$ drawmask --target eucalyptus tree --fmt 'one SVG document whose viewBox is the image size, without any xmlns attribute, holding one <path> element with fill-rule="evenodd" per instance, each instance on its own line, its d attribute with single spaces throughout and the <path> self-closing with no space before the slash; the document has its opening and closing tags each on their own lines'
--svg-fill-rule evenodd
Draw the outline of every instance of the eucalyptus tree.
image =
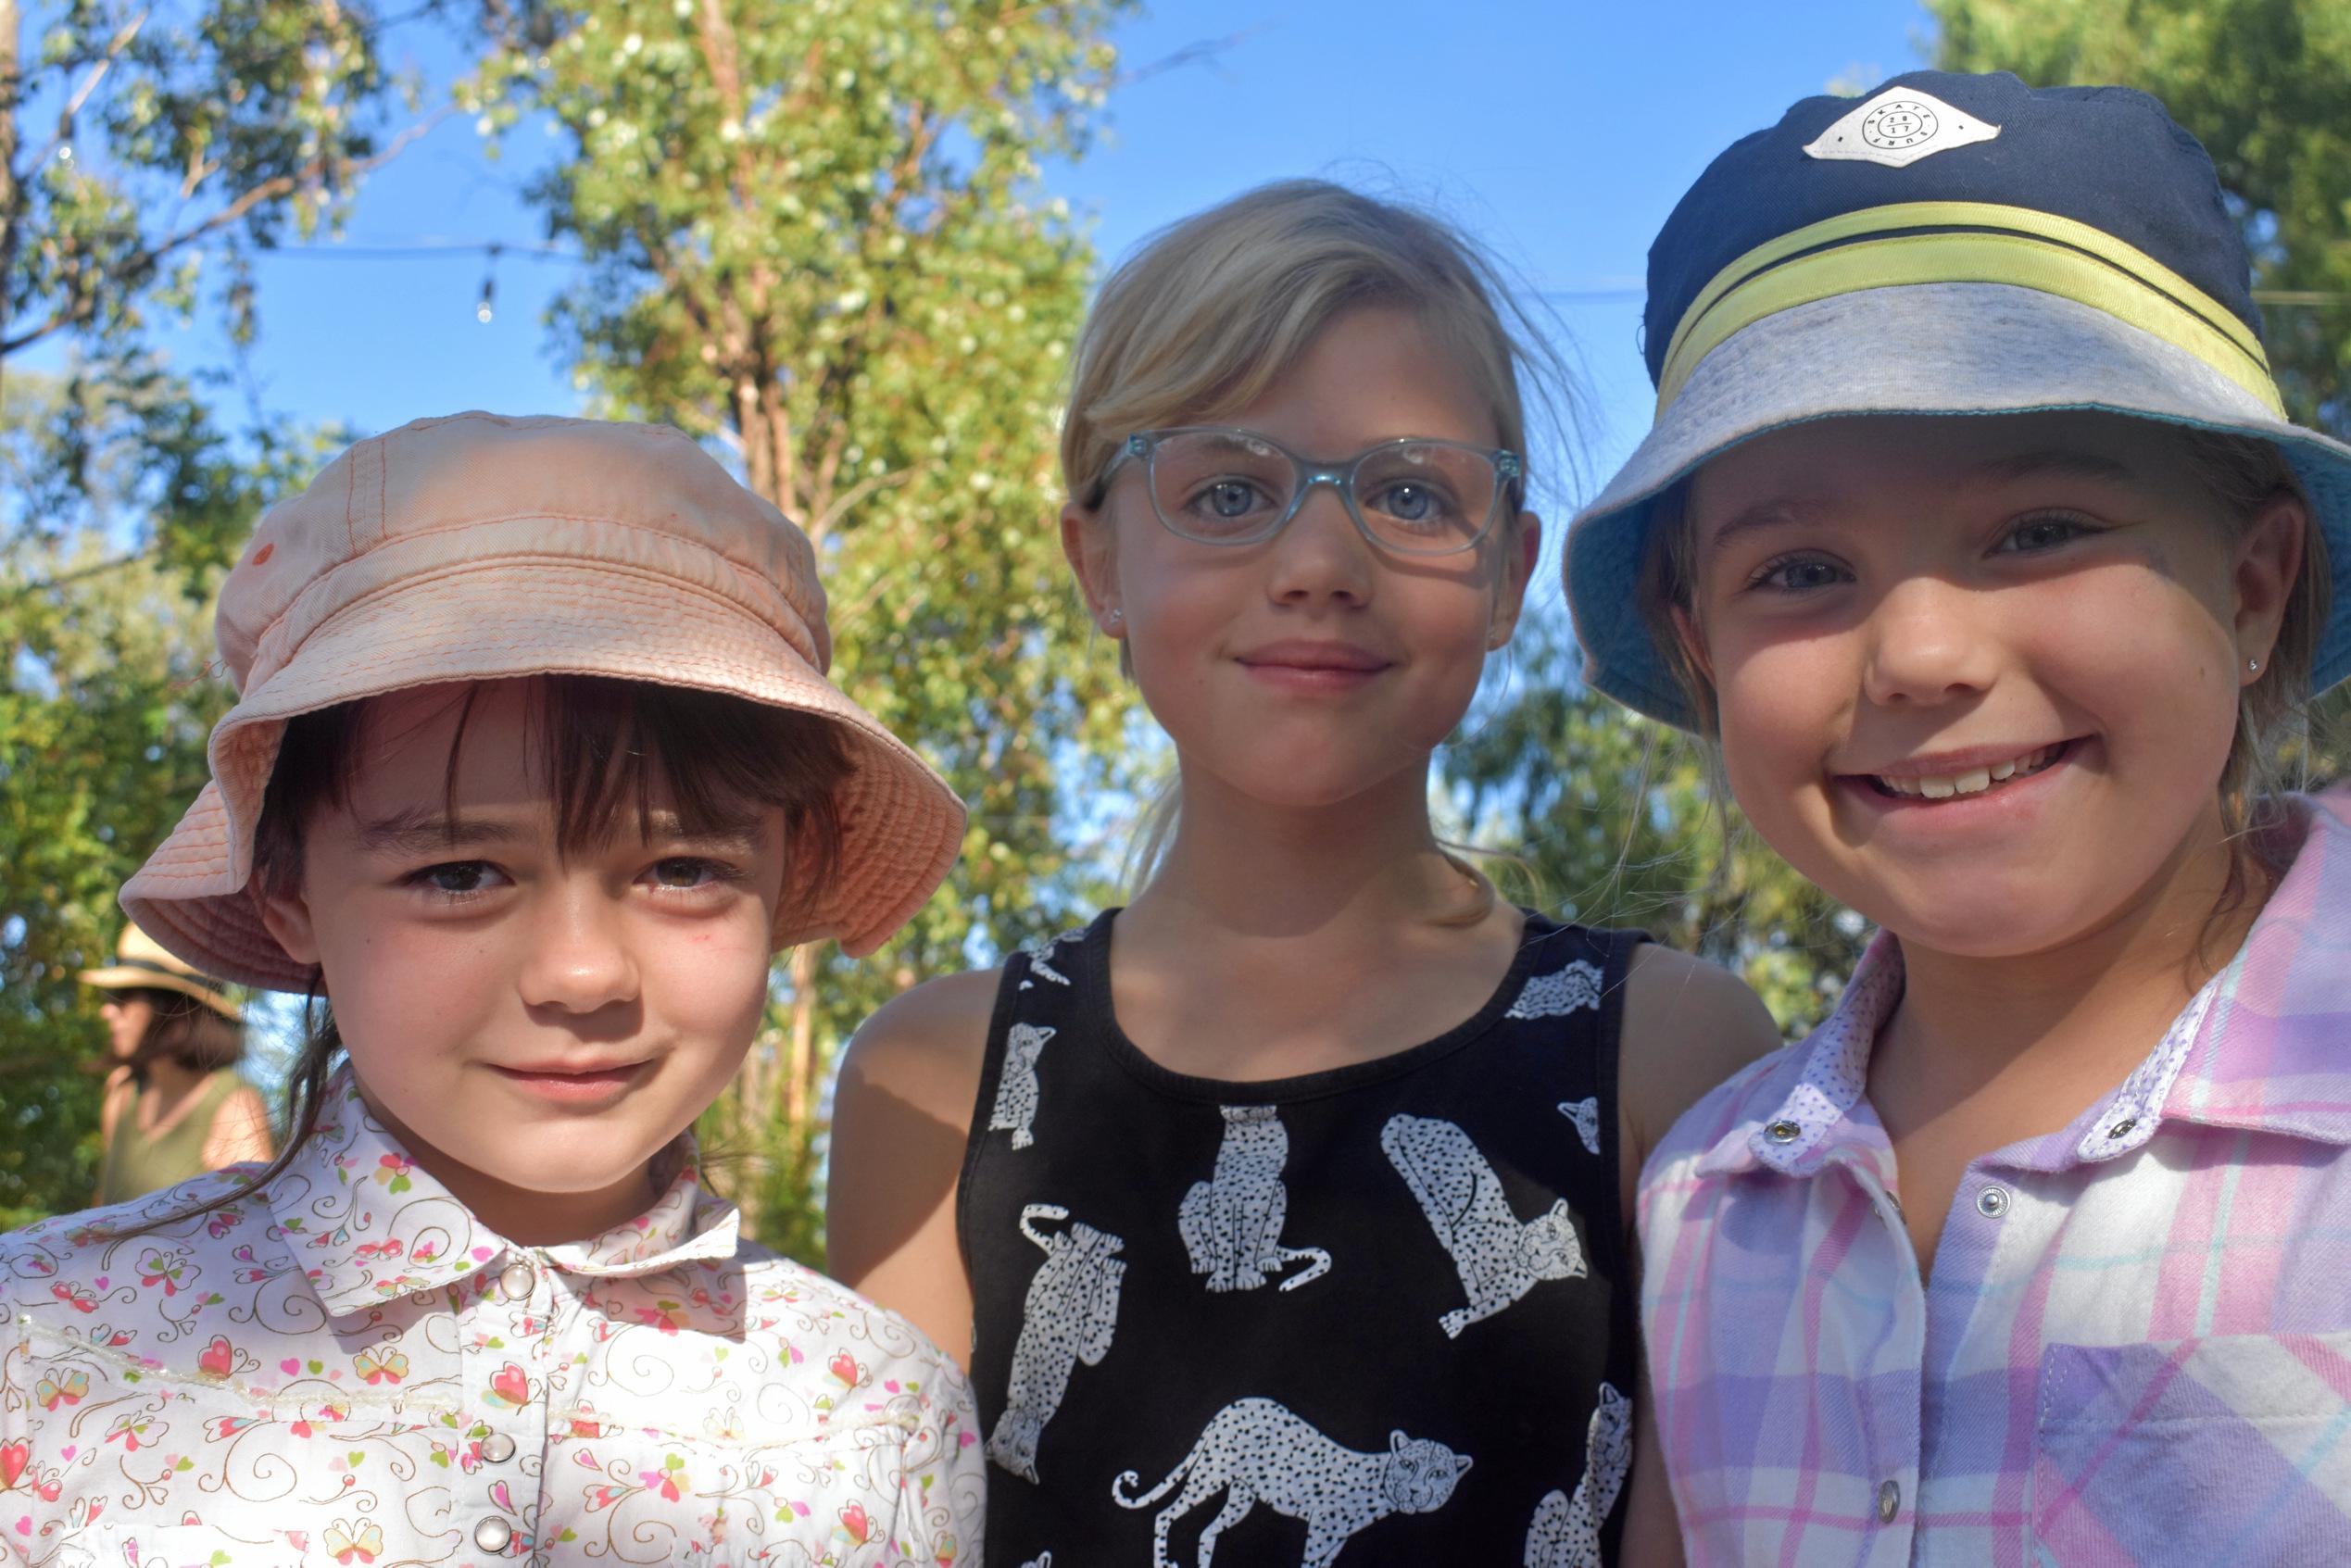
<svg viewBox="0 0 2351 1568">
<path fill-rule="evenodd" d="M 1031 938 L 1064 913 L 1070 858 L 1056 836 L 1074 759 L 1108 754 L 1125 705 L 1109 660 L 1084 655 L 1085 626 L 1058 552 L 1057 400 L 1096 257 L 1063 204 L 1042 193 L 1048 165 L 1083 152 L 1115 66 L 1104 31 L 1119 0 L 1027 5 L 905 0 L 597 0 L 491 9 L 492 44 L 468 105 L 495 129 L 529 116 L 557 144 L 554 164 L 531 186 L 553 241 L 578 248 L 585 265 L 552 311 L 556 338 L 598 411 L 670 422 L 732 450 L 748 483 L 799 523 L 817 544 L 833 604 L 836 678 L 940 767 L 972 809 L 965 852 L 949 886 L 884 954 L 861 967 L 812 946 L 793 953 L 773 1023 L 737 1083 L 733 1131 L 780 1158 L 783 1172 L 761 1222 L 771 1239 L 813 1254 L 810 1195 L 831 1052 L 849 1029 L 897 987 Z"/>
</svg>

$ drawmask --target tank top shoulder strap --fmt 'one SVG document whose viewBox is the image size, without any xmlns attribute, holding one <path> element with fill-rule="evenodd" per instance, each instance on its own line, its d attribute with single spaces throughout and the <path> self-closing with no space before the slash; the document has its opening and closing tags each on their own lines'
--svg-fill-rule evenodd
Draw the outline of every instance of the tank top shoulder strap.
<svg viewBox="0 0 2351 1568">
<path fill-rule="evenodd" d="M 1085 926 L 1065 931 L 1044 944 L 1011 954 L 1003 965 L 989 1025 L 976 1098 L 968 1134 L 957 1198 L 958 1228 L 969 1261 L 970 1211 L 978 1169 L 992 1141 L 1015 1150 L 1031 1148 L 1040 1107 L 1039 1060 L 1058 1039 L 1062 1047 L 1055 1055 L 1062 1059 L 1090 1055 L 1069 1047 L 1081 1044 L 1104 999 L 1087 996 L 1080 976 L 1107 972 L 1107 965 L 1094 962 L 1093 947 L 1109 942 L 1113 909 Z"/>
<path fill-rule="evenodd" d="M 1568 924 L 1530 909 L 1527 914 L 1526 940 L 1534 949 L 1524 986 L 1506 1016 L 1537 1048 L 1535 1060 L 1549 1063 L 1555 1079 L 1534 1089 L 1557 1089 L 1557 1112 L 1573 1124 L 1573 1135 L 1592 1157 L 1590 1223 L 1597 1231 L 1601 1251 L 1614 1261 L 1627 1257 L 1628 1238 L 1623 1231 L 1618 1175 L 1620 1152 L 1619 1090 L 1623 1053 L 1622 1027 L 1626 995 L 1634 955 L 1650 938 L 1646 932 Z"/>
</svg>

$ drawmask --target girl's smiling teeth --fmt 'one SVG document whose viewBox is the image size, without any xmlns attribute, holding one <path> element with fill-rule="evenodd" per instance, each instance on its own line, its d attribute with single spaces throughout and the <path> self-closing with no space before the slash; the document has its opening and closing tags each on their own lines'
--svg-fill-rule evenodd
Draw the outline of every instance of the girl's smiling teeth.
<svg viewBox="0 0 2351 1568">
<path fill-rule="evenodd" d="M 1982 794 L 1999 785 L 2043 771 L 2062 759 L 2073 743 L 2067 741 L 2029 751 L 2014 758 L 1942 774 L 1866 775 L 1879 794 L 1899 797 L 1941 800 Z"/>
</svg>

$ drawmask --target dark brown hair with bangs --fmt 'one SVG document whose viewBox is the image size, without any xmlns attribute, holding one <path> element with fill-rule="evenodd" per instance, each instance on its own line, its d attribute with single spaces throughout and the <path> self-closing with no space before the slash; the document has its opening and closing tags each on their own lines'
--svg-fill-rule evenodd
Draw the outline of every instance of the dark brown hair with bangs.
<svg viewBox="0 0 2351 1568">
<path fill-rule="evenodd" d="M 687 835 L 723 834 L 770 808 L 783 809 L 786 834 L 786 909 L 814 900 L 830 880 L 843 840 L 836 797 L 854 767 L 837 724 L 819 716 L 697 689 L 583 675 L 532 677 L 525 746 L 535 777 L 552 798 L 559 851 L 569 855 L 610 843 L 632 819 L 639 835 L 649 836 L 654 797 L 663 796 Z M 367 737 L 368 703 L 362 700 L 296 716 L 287 722 L 256 828 L 255 892 L 289 892 L 302 881 L 304 834 L 318 810 L 346 806 Z M 308 1031 L 286 1080 L 284 1116 L 288 1133 L 276 1158 L 238 1188 L 199 1206 L 166 1214 L 121 1232 L 128 1236 L 195 1217 L 253 1195 L 283 1172 L 316 1127 L 326 1086 L 344 1047 L 321 979 L 315 972 L 308 1002 Z M 476 683 L 464 690 L 446 771 L 446 821 L 456 824 L 454 793 L 467 724 L 484 686 Z"/>
<path fill-rule="evenodd" d="M 126 1062 L 134 1083 L 145 1084 L 153 1062 L 168 1059 L 189 1072 L 207 1073 L 233 1066 L 242 1059 L 245 1048 L 244 1028 L 198 999 L 178 991 L 144 987 L 109 988 L 106 996 L 117 1001 L 144 997 L 152 1009 L 151 1020 Z"/>
</svg>

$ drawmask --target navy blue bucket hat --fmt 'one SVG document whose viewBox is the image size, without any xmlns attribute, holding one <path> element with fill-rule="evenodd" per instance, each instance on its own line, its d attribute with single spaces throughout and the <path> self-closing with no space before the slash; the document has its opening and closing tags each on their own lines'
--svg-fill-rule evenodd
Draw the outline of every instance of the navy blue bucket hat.
<svg viewBox="0 0 2351 1568">
<path fill-rule="evenodd" d="M 1865 98 L 1812 97 L 1718 156 L 1676 207 L 1650 252 L 1644 354 L 1659 399 L 1652 433 L 1569 529 L 1565 571 L 1588 683 L 1638 710 L 1686 729 L 1697 721 L 1640 610 L 1638 586 L 1657 498 L 1708 460 L 1746 439 L 1799 422 L 1842 416 L 2099 410 L 2270 440 L 2282 449 L 2307 495 L 2332 565 L 2333 611 L 2317 641 L 2311 685 L 2320 691 L 2351 674 L 2351 446 L 2287 421 L 2269 367 L 2244 243 L 2204 149 L 2148 94 L 2119 87 L 2029 88 L 2014 75 L 1903 74 Z"/>
</svg>

